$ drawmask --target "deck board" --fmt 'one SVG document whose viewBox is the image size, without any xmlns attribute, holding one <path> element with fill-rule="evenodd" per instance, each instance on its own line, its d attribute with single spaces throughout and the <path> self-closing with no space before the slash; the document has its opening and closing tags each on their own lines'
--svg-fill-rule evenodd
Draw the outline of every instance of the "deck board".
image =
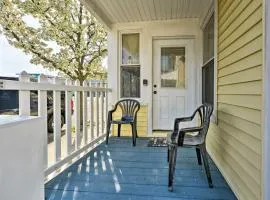
<svg viewBox="0 0 270 200">
<path fill-rule="evenodd" d="M 213 189 L 208 188 L 207 180 L 202 166 L 197 165 L 197 162 L 195 150 L 190 148 L 184 148 L 178 149 L 178 156 L 175 177 L 174 192 L 168 192 L 167 187 L 168 165 L 166 160 L 167 152 L 165 147 L 147 147 L 147 139 L 141 138 L 137 138 L 137 147 L 132 147 L 130 138 L 110 138 L 109 145 L 101 144 L 45 185 L 45 192 L 46 200 L 80 200 L 93 199 L 120 200 L 124 199 L 137 200 L 143 199 L 150 200 L 159 200 L 164 199 L 168 200 L 179 199 L 236 199 L 236 198 L 213 162 L 210 159 L 210 166 L 214 185 Z"/>
</svg>

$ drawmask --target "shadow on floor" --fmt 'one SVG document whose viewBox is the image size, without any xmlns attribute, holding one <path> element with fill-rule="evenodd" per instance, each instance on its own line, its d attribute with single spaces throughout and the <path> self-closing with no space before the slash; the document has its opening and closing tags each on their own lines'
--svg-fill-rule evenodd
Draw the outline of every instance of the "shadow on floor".
<svg viewBox="0 0 270 200">
<path fill-rule="evenodd" d="M 174 192 L 168 192 L 167 185 L 168 166 L 167 161 L 167 151 L 166 147 L 147 147 L 147 138 L 137 138 L 137 147 L 132 147 L 132 142 L 131 138 L 115 138 L 110 138 L 108 147 L 103 143 L 94 149 L 88 154 L 45 185 L 45 192 L 46 200 L 84 200 L 88 199 L 101 200 L 122 200 L 127 199 L 131 200 L 135 199 L 138 200 L 142 199 L 146 200 L 195 199 L 237 199 L 220 173 L 214 163 L 210 160 L 210 165 L 212 177 L 214 185 L 213 189 L 208 188 L 207 180 L 202 166 L 197 165 L 196 153 L 194 149 L 184 148 L 178 149 L 178 155 L 174 185 Z"/>
</svg>

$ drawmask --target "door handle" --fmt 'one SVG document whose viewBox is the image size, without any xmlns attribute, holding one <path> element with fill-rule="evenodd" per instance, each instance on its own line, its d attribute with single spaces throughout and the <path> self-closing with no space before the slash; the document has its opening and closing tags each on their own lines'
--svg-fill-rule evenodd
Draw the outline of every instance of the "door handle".
<svg viewBox="0 0 270 200">
<path fill-rule="evenodd" d="M 155 94 L 157 94 L 157 91 L 152 92 Z"/>
<path fill-rule="evenodd" d="M 156 86 L 158 85 L 154 84 L 154 88 L 158 87 Z"/>
</svg>

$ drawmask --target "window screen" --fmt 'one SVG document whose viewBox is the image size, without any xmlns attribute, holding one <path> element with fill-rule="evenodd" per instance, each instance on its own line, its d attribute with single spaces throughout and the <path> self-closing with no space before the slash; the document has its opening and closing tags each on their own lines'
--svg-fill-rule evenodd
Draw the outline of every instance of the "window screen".
<svg viewBox="0 0 270 200">
<path fill-rule="evenodd" d="M 202 70 L 202 103 L 209 103 L 213 105 L 214 101 L 214 14 L 210 19 L 203 31 L 203 60 L 204 64 Z"/>
<path fill-rule="evenodd" d="M 138 66 L 121 66 L 121 98 L 130 97 L 140 98 L 140 67 Z"/>
<path fill-rule="evenodd" d="M 214 97 L 214 59 L 211 60 L 211 61 L 202 68 L 202 103 L 208 103 L 213 105 Z"/>
</svg>

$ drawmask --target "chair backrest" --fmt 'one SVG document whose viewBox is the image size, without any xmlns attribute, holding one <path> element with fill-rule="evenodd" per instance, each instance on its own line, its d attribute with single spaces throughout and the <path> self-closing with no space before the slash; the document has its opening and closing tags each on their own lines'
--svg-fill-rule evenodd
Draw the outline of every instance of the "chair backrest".
<svg viewBox="0 0 270 200">
<path fill-rule="evenodd" d="M 140 108 L 140 104 L 137 100 L 131 99 L 125 99 L 118 101 L 115 106 L 115 107 L 119 106 L 121 108 L 122 112 L 122 117 L 127 117 L 127 118 L 131 117 L 136 120 L 137 112 L 138 112 Z"/>
<path fill-rule="evenodd" d="M 204 103 L 206 104 L 201 105 L 198 109 L 197 107 L 196 113 L 197 112 L 199 113 L 201 125 L 203 128 L 199 133 L 199 135 L 204 142 L 209 128 L 210 122 L 210 118 L 212 114 L 213 110 L 213 106 L 210 104 Z"/>
</svg>

